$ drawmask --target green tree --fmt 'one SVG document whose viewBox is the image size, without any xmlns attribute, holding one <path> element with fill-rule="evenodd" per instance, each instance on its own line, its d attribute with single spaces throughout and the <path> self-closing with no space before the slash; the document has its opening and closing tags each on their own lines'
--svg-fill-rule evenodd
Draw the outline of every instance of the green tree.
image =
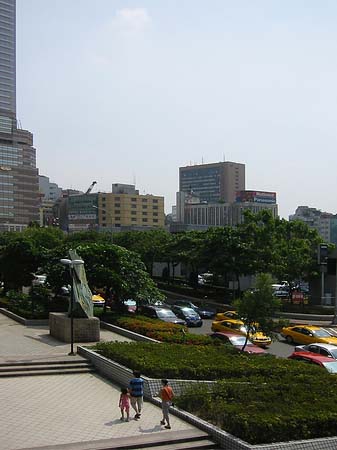
<svg viewBox="0 0 337 450">
<path fill-rule="evenodd" d="M 4 291 L 6 292 L 10 289 L 18 290 L 23 286 L 27 286 L 31 285 L 34 276 L 33 273 L 36 272 L 39 266 L 39 257 L 33 242 L 22 234 L 15 234 L 9 239 L 8 243 L 1 248 L 0 259 L 0 268 L 1 278 L 4 283 Z"/>
<path fill-rule="evenodd" d="M 235 300 L 234 305 L 247 330 L 246 340 L 242 350 L 244 350 L 248 340 L 250 333 L 254 331 L 257 327 L 266 334 L 271 334 L 273 327 L 273 321 L 272 319 L 276 311 L 278 311 L 281 305 L 281 301 L 273 296 L 272 283 L 272 277 L 268 274 L 264 274 L 262 273 L 257 276 L 254 290 L 244 292 L 242 299 Z"/>
<path fill-rule="evenodd" d="M 106 297 L 108 297 L 112 294 L 117 303 L 130 298 L 136 299 L 137 303 L 141 301 L 150 302 L 156 300 L 163 299 L 163 295 L 159 291 L 154 282 L 147 273 L 145 266 L 141 260 L 139 255 L 115 244 L 89 243 L 84 243 L 74 248 L 84 261 L 86 273 L 89 285 L 91 289 L 95 289 L 104 290 Z M 48 278 L 48 282 L 57 290 L 67 278 L 67 272 L 59 262 L 61 257 L 66 257 L 68 249 L 65 246 L 62 250 L 58 249 L 54 251 L 52 255 L 49 255 L 49 260 L 45 268 Z"/>
</svg>

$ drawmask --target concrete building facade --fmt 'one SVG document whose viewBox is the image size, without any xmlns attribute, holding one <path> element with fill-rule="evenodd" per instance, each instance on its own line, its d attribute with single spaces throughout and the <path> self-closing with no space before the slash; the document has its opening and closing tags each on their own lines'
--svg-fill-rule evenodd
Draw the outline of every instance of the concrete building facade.
<svg viewBox="0 0 337 450">
<path fill-rule="evenodd" d="M 165 220 L 164 207 L 164 197 L 151 195 L 140 195 L 138 190 L 136 190 L 134 185 L 124 185 L 120 183 L 112 184 L 112 193 L 98 193 L 98 223 L 100 229 L 126 229 L 153 228 L 164 227 Z"/>
<path fill-rule="evenodd" d="M 238 191 L 236 202 L 212 202 L 200 201 L 200 198 L 192 193 L 177 192 L 176 219 L 176 223 L 172 224 L 171 229 L 181 231 L 186 225 L 186 229 L 207 229 L 208 227 L 227 226 L 235 226 L 244 222 L 244 213 L 248 210 L 254 213 L 257 213 L 263 210 L 269 210 L 274 218 L 278 217 L 278 207 L 276 203 L 276 193 L 272 192 L 256 191 Z"/>
<path fill-rule="evenodd" d="M 192 193 L 199 196 L 201 202 L 205 201 L 214 203 L 219 202 L 231 203 L 235 201 L 237 191 L 245 190 L 245 164 L 226 161 L 222 162 L 189 166 L 179 168 L 179 192 Z"/>
<path fill-rule="evenodd" d="M 312 207 L 304 206 L 298 206 L 294 214 L 289 216 L 290 221 L 296 220 L 300 220 L 306 224 L 311 228 L 316 230 L 325 242 L 329 243 L 333 243 L 337 246 L 337 214 L 327 213 Z"/>
<path fill-rule="evenodd" d="M 36 152 L 33 146 L 33 137 L 31 133 L 17 128 L 16 111 L 16 0 L 0 0 L 0 231 L 20 231 L 33 221 L 39 221 L 39 202 L 38 171 L 36 167 Z"/>
</svg>

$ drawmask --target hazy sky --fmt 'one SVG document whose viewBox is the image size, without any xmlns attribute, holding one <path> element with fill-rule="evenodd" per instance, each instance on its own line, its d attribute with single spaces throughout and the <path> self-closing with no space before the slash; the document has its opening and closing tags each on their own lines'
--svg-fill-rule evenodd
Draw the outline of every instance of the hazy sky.
<svg viewBox="0 0 337 450">
<path fill-rule="evenodd" d="M 135 183 L 141 192 L 165 196 L 166 211 L 170 211 L 178 186 L 178 168 L 191 163 L 216 162 L 225 159 L 246 164 L 246 189 L 277 191 L 280 215 L 287 218 L 301 204 L 336 213 L 337 171 L 337 2 L 333 0 L 180 0 L 17 0 L 17 108 L 22 127 L 33 132 L 39 171 L 61 186 L 85 189 L 96 179 L 97 190 L 110 191 L 112 182 Z"/>
</svg>

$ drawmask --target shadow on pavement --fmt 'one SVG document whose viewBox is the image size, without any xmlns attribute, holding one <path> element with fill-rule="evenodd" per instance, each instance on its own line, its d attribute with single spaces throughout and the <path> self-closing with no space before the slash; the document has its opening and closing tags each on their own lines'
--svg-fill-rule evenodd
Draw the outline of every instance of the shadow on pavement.
<svg viewBox="0 0 337 450">
<path fill-rule="evenodd" d="M 48 334 L 42 334 L 37 337 L 25 334 L 24 337 L 27 338 L 55 347 L 67 345 L 63 342 L 60 342 L 56 340 Z"/>
</svg>

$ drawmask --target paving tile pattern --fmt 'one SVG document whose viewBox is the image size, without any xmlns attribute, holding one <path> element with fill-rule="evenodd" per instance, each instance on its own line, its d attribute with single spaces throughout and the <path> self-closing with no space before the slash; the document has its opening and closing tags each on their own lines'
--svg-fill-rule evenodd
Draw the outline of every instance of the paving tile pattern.
<svg viewBox="0 0 337 450">
<path fill-rule="evenodd" d="M 166 432 L 159 422 L 161 415 L 160 408 L 145 401 L 143 415 L 140 420 L 134 420 L 132 414 L 130 422 L 121 422 L 118 405 L 119 395 L 119 388 L 96 375 L 88 374 L 75 375 L 11 378 L 1 380 L 0 387 L 0 401 L 2 412 L 0 419 L 0 450 L 8 450 L 85 441 L 135 436 L 156 432 Z M 179 430 L 193 429 L 194 427 L 176 417 L 172 416 L 172 430 Z"/>
<path fill-rule="evenodd" d="M 1 407 L 0 424 L 0 450 L 12 450 L 78 442 L 145 435 L 152 433 L 170 433 L 160 426 L 161 412 L 160 408 L 145 401 L 144 413 L 139 421 L 121 422 L 118 404 L 120 392 L 119 387 L 95 374 L 79 374 L 77 375 L 50 375 L 37 377 L 31 376 L 15 378 L 5 378 L 0 380 L 0 403 Z M 28 361 L 33 360 L 63 359 L 68 358 L 69 344 L 61 343 L 50 336 L 47 326 L 26 327 L 0 314 L 0 362 Z M 195 428 L 179 418 L 172 416 L 172 430 L 186 430 Z M 109 331 L 101 330 L 101 341 L 130 340 Z"/>
</svg>

